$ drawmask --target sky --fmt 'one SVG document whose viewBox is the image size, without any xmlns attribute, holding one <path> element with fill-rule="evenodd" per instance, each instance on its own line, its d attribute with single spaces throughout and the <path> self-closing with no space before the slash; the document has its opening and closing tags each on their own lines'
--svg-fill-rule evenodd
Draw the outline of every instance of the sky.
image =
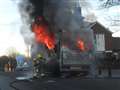
<svg viewBox="0 0 120 90">
<path fill-rule="evenodd" d="M 19 13 L 17 5 L 12 1 L 10 0 L 1 0 L 0 3 L 0 55 L 2 55 L 6 54 L 6 52 L 10 47 L 11 49 L 11 47 L 16 49 L 18 51 L 23 54 L 25 54 L 26 48 L 26 44 L 25 46 L 24 40 L 21 34 L 20 33 L 21 22 L 21 18 Z"/>
</svg>

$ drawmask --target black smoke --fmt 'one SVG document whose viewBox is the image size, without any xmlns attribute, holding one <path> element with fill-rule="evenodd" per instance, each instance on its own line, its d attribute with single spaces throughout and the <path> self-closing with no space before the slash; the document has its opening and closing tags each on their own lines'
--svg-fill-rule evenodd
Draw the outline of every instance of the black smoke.
<svg viewBox="0 0 120 90">
<path fill-rule="evenodd" d="M 43 8 L 44 10 L 44 4 L 45 0 L 29 0 L 30 4 L 31 2 L 34 7 L 34 10 L 31 15 L 32 17 L 43 16 L 43 10 L 44 12 Z M 27 7 L 28 9 L 30 8 L 28 7 Z"/>
<path fill-rule="evenodd" d="M 57 39 L 57 36 L 60 37 L 58 36 L 62 37 L 62 41 L 68 44 L 70 48 L 68 48 L 70 52 L 70 49 L 72 53 L 73 50 L 72 49 L 75 49 L 76 43 L 78 37 L 84 41 L 85 42 L 85 46 L 88 47 L 91 45 L 93 45 L 93 38 L 92 31 L 89 27 L 85 26 L 84 18 L 82 16 L 81 9 L 80 5 L 79 0 L 29 0 L 26 2 L 25 2 L 26 0 L 22 0 L 24 1 L 20 4 L 24 6 L 21 7 L 22 17 L 22 19 L 26 20 L 26 24 L 23 25 L 25 25 L 29 28 L 30 24 L 32 24 L 32 22 L 36 17 L 40 16 L 44 16 L 45 18 L 49 23 L 52 28 L 51 30 L 53 30 L 54 29 L 56 37 Z M 36 45 L 35 41 L 32 46 L 33 46 L 32 51 L 36 50 L 35 51 L 34 53 L 39 49 L 34 49 L 34 48 L 42 46 L 40 45 Z M 22 32 L 22 34 L 29 37 L 30 36 L 32 36 L 31 32 L 25 31 L 27 32 Z M 62 30 L 62 35 L 64 35 L 63 37 L 59 35 L 59 30 Z M 70 36 L 67 37 L 66 33 L 70 32 Z M 26 30 L 23 26 L 23 31 Z M 43 53 L 47 51 L 45 49 Z M 27 38 L 26 42 L 28 40 Z M 23 34 L 26 33 L 28 34 Z M 58 43 L 57 41 L 56 43 Z M 46 54 L 45 56 L 47 56 Z"/>
</svg>

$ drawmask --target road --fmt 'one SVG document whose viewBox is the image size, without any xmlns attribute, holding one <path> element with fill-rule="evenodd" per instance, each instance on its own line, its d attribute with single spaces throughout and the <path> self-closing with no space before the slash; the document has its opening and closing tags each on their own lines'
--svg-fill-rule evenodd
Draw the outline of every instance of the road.
<svg viewBox="0 0 120 90">
<path fill-rule="evenodd" d="M 30 81 L 20 81 L 12 84 L 17 88 L 16 90 L 120 90 L 120 78 L 106 78 L 102 79 L 104 78 L 91 79 L 69 78 L 45 78 L 43 79 L 39 79 L 38 81 L 38 79 Z M 11 88 L 10 85 L 11 82 L 15 81 L 15 74 L 11 73 L 0 73 L 0 90 L 14 90 L 16 89 Z"/>
</svg>

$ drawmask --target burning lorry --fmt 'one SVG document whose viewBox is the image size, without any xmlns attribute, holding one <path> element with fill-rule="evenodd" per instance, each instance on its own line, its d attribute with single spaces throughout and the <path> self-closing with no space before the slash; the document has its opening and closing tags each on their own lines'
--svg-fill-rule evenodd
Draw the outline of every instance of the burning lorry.
<svg viewBox="0 0 120 90">
<path fill-rule="evenodd" d="M 45 6 L 44 9 L 43 16 L 39 16 L 33 23 L 32 28 L 32 30 L 35 34 L 35 38 L 37 43 L 42 44 L 46 47 L 46 52 L 48 53 L 47 57 L 44 57 L 44 58 L 48 59 L 48 57 L 51 58 L 47 61 L 49 62 L 53 61 L 56 62 L 57 67 L 59 67 L 60 72 L 75 71 L 81 72 L 79 71 L 88 72 L 89 70 L 89 68 L 91 64 L 94 60 L 94 51 L 95 53 L 94 46 L 94 41 L 93 32 L 90 28 L 87 22 L 84 21 L 84 19 L 81 14 L 81 8 L 79 2 L 76 0 L 76 2 L 73 2 L 73 0 L 65 1 L 67 0 L 59 0 L 61 1 L 54 0 L 50 0 L 43 6 Z M 52 71 L 57 70 L 56 67 L 53 67 L 53 63 L 51 66 L 52 67 L 55 69 Z M 41 53 L 44 53 L 42 50 Z M 51 63 L 47 63 L 50 65 Z"/>
</svg>

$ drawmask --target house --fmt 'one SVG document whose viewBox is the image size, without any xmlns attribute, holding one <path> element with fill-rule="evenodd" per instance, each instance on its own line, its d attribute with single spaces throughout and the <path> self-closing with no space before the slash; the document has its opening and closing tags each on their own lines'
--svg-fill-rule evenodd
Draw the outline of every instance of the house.
<svg viewBox="0 0 120 90">
<path fill-rule="evenodd" d="M 110 31 L 98 22 L 94 22 L 96 23 L 92 24 L 92 27 L 91 27 L 93 30 L 95 42 L 96 50 L 99 51 L 112 50 L 112 32 Z"/>
</svg>

